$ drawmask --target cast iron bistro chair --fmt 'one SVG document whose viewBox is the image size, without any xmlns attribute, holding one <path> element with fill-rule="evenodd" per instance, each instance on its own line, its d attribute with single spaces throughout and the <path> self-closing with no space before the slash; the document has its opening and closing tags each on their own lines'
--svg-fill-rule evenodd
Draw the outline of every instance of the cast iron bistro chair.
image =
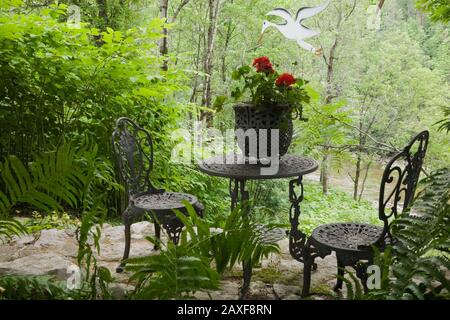
<svg viewBox="0 0 450 320">
<path fill-rule="evenodd" d="M 302 296 L 306 297 L 309 293 L 311 278 L 311 270 L 315 265 L 314 261 L 317 256 L 323 258 L 334 251 L 337 257 L 338 279 L 334 289 L 336 291 L 342 289 L 343 282 L 344 268 L 349 266 L 354 268 L 358 277 L 361 281 L 364 289 L 367 293 L 367 267 L 373 264 L 374 255 L 372 245 L 382 251 L 386 245 L 393 245 L 398 244 L 390 231 L 390 225 L 395 218 L 403 213 L 407 214 L 408 206 L 413 198 L 428 145 L 429 131 L 423 131 L 414 137 L 406 147 L 389 161 L 384 171 L 381 182 L 379 198 L 379 218 L 383 223 L 383 227 L 359 223 L 335 223 L 322 225 L 313 230 L 311 237 L 307 241 L 303 253 L 304 272 Z"/>
<path fill-rule="evenodd" d="M 186 209 L 183 203 L 185 200 L 194 207 L 198 215 L 202 216 L 203 211 L 203 207 L 196 197 L 192 195 L 183 193 L 167 192 L 162 189 L 158 189 L 154 187 L 150 180 L 150 175 L 153 168 L 153 146 L 152 139 L 149 133 L 130 119 L 124 117 L 117 120 L 115 129 L 112 135 L 112 140 L 113 150 L 116 156 L 118 168 L 122 179 L 125 185 L 129 201 L 127 206 L 122 215 L 122 219 L 125 226 L 125 247 L 122 261 L 120 265 L 115 271 L 122 272 L 125 265 L 125 261 L 129 256 L 131 241 L 131 226 L 133 222 L 139 218 L 143 217 L 145 213 L 149 213 L 154 222 L 156 238 L 160 239 L 160 224 L 166 231 L 171 241 L 176 244 L 178 243 L 180 234 L 184 226 L 180 220 L 176 216 L 173 210 L 176 209 L 186 213 Z"/>
</svg>

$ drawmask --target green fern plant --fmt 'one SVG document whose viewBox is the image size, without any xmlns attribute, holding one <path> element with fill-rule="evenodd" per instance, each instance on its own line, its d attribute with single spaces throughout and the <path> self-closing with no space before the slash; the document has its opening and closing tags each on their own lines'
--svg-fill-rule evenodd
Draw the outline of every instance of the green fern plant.
<svg viewBox="0 0 450 320">
<path fill-rule="evenodd" d="M 400 244 L 394 247 L 385 249 L 385 253 L 375 252 L 375 262 L 381 269 L 381 289 L 371 291 L 366 295 L 362 295 L 359 289 L 355 287 L 358 282 L 352 274 L 349 280 L 345 279 L 349 299 L 450 299 L 450 281 L 446 276 L 450 269 L 450 172 L 450 168 L 444 168 L 433 172 L 430 176 L 421 181 L 421 191 L 417 194 L 412 207 L 414 213 L 399 217 L 392 225 L 392 231 L 396 238 L 400 240 Z"/>
<path fill-rule="evenodd" d="M 27 229 L 20 221 L 12 219 L 8 219 L 10 220 L 0 220 L 0 244 L 6 240 L 10 240 L 13 235 L 20 236 L 26 234 L 27 234 Z"/>
<path fill-rule="evenodd" d="M 7 216 L 12 208 L 17 205 L 28 204 L 45 212 L 61 210 L 66 205 L 77 209 L 81 217 L 81 225 L 78 231 L 78 247 L 77 264 L 83 269 L 85 278 L 81 289 L 71 292 L 72 296 L 90 299 L 105 298 L 112 298 L 107 286 L 113 279 L 108 269 L 97 266 L 94 252 L 100 253 L 99 239 L 101 235 L 100 228 L 107 214 L 105 195 L 112 190 L 121 190 L 120 186 L 115 180 L 112 166 L 107 161 L 97 156 L 98 146 L 87 139 L 79 143 L 72 141 L 61 146 L 54 151 L 44 153 L 38 156 L 35 161 L 26 167 L 15 157 L 9 157 L 4 163 L 0 164 L 0 181 L 6 187 L 4 191 L 0 191 L 0 214 Z M 18 222 L 2 221 L 0 225 L 0 234 L 10 235 L 14 233 L 25 232 Z M 40 282 L 31 282 L 30 286 L 37 286 Z M 95 243 L 90 244 L 88 240 L 91 236 Z"/>
<path fill-rule="evenodd" d="M 192 297 L 192 294 L 197 291 L 212 290 L 217 289 L 219 284 L 219 275 L 211 266 L 208 258 L 195 255 L 190 251 L 187 245 L 181 244 L 177 246 L 169 242 L 160 254 L 146 257 L 134 258 L 128 260 L 127 270 L 134 272 L 130 280 L 137 280 L 138 284 L 132 298 L 137 299 L 180 299 Z"/>
<path fill-rule="evenodd" d="M 339 279 L 343 280 L 347 290 L 347 299 L 352 300 L 364 300 L 367 298 L 364 294 L 363 288 L 359 280 L 355 275 L 354 273 L 347 270 L 345 270 L 345 274 L 347 274 L 350 279 L 348 279 L 343 276 L 338 276 L 338 280 Z"/>
<path fill-rule="evenodd" d="M 89 205 L 86 207 L 81 216 L 81 225 L 79 229 L 77 238 L 78 242 L 77 264 L 82 268 L 83 281 L 80 289 L 75 290 L 86 299 L 94 300 L 97 299 L 113 299 L 112 295 L 109 289 L 109 284 L 115 281 L 108 269 L 98 265 L 95 253 L 100 254 L 100 249 L 101 227 L 104 221 L 107 212 L 103 205 L 105 200 L 105 193 L 99 195 L 93 204 L 88 201 Z M 88 240 L 93 239 L 93 244 Z"/>
<path fill-rule="evenodd" d="M 413 206 L 415 214 L 405 215 L 396 220 L 392 228 L 394 235 L 401 241 L 402 245 L 395 248 L 395 257 L 393 268 L 393 273 L 396 280 L 392 285 L 390 297 L 398 298 L 427 299 L 431 298 L 450 297 L 450 280 L 445 277 L 450 267 L 450 168 L 444 168 L 434 172 L 422 181 L 422 187 L 415 200 Z"/>
<path fill-rule="evenodd" d="M 97 156 L 98 146 L 87 139 L 80 143 L 70 142 L 61 146 L 54 151 L 46 152 L 40 155 L 27 168 L 16 156 L 10 156 L 4 163 L 0 163 L 0 185 L 4 185 L 6 190 L 0 190 L 0 215 L 6 216 L 16 204 L 28 204 L 45 212 L 62 210 L 63 204 L 73 208 L 81 208 L 93 203 L 99 192 L 104 192 L 113 188 L 119 189 L 120 187 L 115 180 L 112 166 L 102 158 Z"/>
<path fill-rule="evenodd" d="M 198 216 L 192 206 L 186 202 L 187 216 L 180 212 L 175 211 L 178 218 L 184 223 L 185 227 L 181 235 L 180 244 L 176 246 L 169 242 L 166 246 L 150 236 L 147 239 L 163 248 L 160 254 L 147 257 L 128 259 L 126 269 L 134 273 L 131 279 L 139 281 L 133 298 L 164 299 L 190 297 L 193 292 L 217 289 L 219 276 L 227 270 L 231 270 L 237 262 L 250 262 L 254 266 L 258 265 L 262 258 L 272 253 L 279 252 L 279 248 L 277 244 L 265 242 L 260 236 L 256 226 L 243 214 L 243 210 L 238 207 L 227 217 L 223 230 L 213 231 L 211 224 Z M 211 266 L 212 261 L 215 267 L 215 271 Z"/>
<path fill-rule="evenodd" d="M 6 188 L 5 192 L 0 191 L 0 211 L 4 214 L 8 214 L 12 207 L 18 203 L 26 203 L 31 205 L 46 212 L 54 209 L 61 210 L 62 206 L 58 200 L 62 200 L 74 208 L 80 195 L 79 191 L 82 186 L 82 182 L 86 180 L 85 174 L 79 167 L 74 164 L 76 157 L 76 150 L 72 145 L 68 144 L 61 147 L 55 152 L 46 153 L 38 157 L 34 163 L 28 169 L 23 165 L 19 159 L 14 156 L 10 156 L 5 162 L 0 165 L 0 176 Z"/>
<path fill-rule="evenodd" d="M 101 227 L 106 218 L 107 214 L 106 199 L 109 192 L 122 190 L 122 187 L 115 181 L 113 167 L 104 159 L 97 156 L 97 145 L 87 142 L 81 145 L 78 151 L 82 156 L 77 159 L 77 163 L 84 171 L 87 179 L 83 181 L 83 185 L 81 191 L 81 197 L 79 200 L 81 212 L 81 222 L 78 231 L 78 243 L 77 264 L 84 270 L 83 274 L 84 280 L 79 291 L 81 294 L 86 291 L 85 299 L 112 299 L 113 297 L 109 289 L 109 284 L 115 281 L 108 268 L 98 266 L 95 253 L 100 254 L 100 249 Z M 92 244 L 89 239 L 93 240 Z"/>
<path fill-rule="evenodd" d="M 212 226 L 207 222 L 196 214 L 194 209 L 187 203 L 186 204 L 188 215 L 186 216 L 179 212 L 176 212 L 177 217 L 184 223 L 185 227 L 181 237 L 181 242 L 189 244 L 191 250 L 202 256 L 209 256 L 216 266 L 217 271 L 221 274 L 227 270 L 231 270 L 236 263 L 247 262 L 251 262 L 253 267 L 259 265 L 263 257 L 267 257 L 271 253 L 279 253 L 279 246 L 275 243 L 265 242 L 258 231 L 259 227 L 246 216 L 244 212 L 245 208 L 238 206 L 230 213 L 225 222 L 223 229 L 219 231 L 211 232 Z M 269 229 L 277 225 L 268 225 Z"/>
<path fill-rule="evenodd" d="M 67 291 L 64 283 L 53 280 L 51 276 L 19 276 L 15 275 L 13 276 L 4 276 L 0 277 L 0 300 L 36 300 L 65 299 L 70 296 L 69 292 Z"/>
<path fill-rule="evenodd" d="M 448 106 L 446 106 L 442 109 L 444 114 L 445 118 L 444 118 L 436 123 L 435 125 L 439 125 L 438 130 L 439 131 L 445 131 L 447 134 L 450 133 L 450 107 Z"/>
</svg>

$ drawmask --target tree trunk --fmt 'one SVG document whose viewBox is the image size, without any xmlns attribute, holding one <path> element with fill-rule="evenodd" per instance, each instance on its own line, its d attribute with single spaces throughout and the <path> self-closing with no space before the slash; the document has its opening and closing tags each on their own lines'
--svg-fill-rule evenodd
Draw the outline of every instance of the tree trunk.
<svg viewBox="0 0 450 320">
<path fill-rule="evenodd" d="M 358 199 L 358 194 L 359 184 L 361 169 L 361 154 L 359 151 L 357 154 L 356 168 L 355 173 L 354 184 L 354 188 L 353 197 L 356 202 Z"/>
<path fill-rule="evenodd" d="M 230 18 L 227 23 L 227 28 L 226 33 L 224 46 L 224 50 L 222 54 L 222 69 L 221 67 L 222 75 L 222 81 L 225 83 L 227 79 L 226 78 L 226 57 L 228 49 L 229 44 L 231 39 L 232 34 L 234 30 L 232 28 L 232 22 Z"/>
<path fill-rule="evenodd" d="M 220 0 L 209 0 L 209 24 L 208 28 L 207 41 L 205 50 L 204 63 L 204 72 L 206 75 L 204 79 L 202 101 L 202 106 L 209 108 L 211 107 L 212 96 L 212 92 L 211 88 L 213 71 L 213 64 L 214 42 L 217 30 L 217 21 L 219 10 L 220 4 Z M 202 111 L 201 120 L 205 119 L 209 124 L 212 120 L 212 116 L 210 112 Z"/>
<path fill-rule="evenodd" d="M 103 29 L 107 29 L 106 28 L 108 25 L 107 5 L 107 4 L 106 0 L 97 0 L 98 12 L 98 16 L 103 22 Z"/>
<path fill-rule="evenodd" d="M 326 195 L 328 194 L 328 186 L 329 182 L 328 175 L 329 175 L 328 170 L 328 157 L 329 159 L 328 153 L 329 149 L 326 147 L 325 146 L 323 156 L 321 168 L 322 188 L 323 194 Z"/>
<path fill-rule="evenodd" d="M 354 8 L 353 7 L 345 17 L 342 10 L 342 1 L 341 6 L 337 5 L 338 14 L 335 29 L 337 34 L 335 37 L 333 44 L 328 53 L 328 60 L 324 55 L 324 60 L 327 67 L 325 104 L 330 104 L 336 98 L 340 96 L 340 91 L 334 83 L 334 64 L 336 59 L 337 49 L 341 41 L 339 33 L 341 27 L 341 23 L 349 18 L 354 12 Z M 326 194 L 328 193 L 328 180 L 329 176 L 328 171 L 329 171 L 328 164 L 330 156 L 331 141 L 326 141 L 324 146 L 322 150 L 323 154 L 321 169 L 321 181 L 323 189 L 323 193 Z"/>
<path fill-rule="evenodd" d="M 359 195 L 358 201 L 361 201 L 362 196 L 364 191 L 366 182 L 368 175 L 369 170 L 372 162 L 370 160 L 367 164 L 366 169 L 362 183 L 361 187 L 361 191 Z"/>
<path fill-rule="evenodd" d="M 376 15 L 377 14 L 378 16 L 378 13 L 382 10 L 385 0 L 379 0 L 377 7 Z"/>
<path fill-rule="evenodd" d="M 161 56 L 166 57 L 168 53 L 168 30 L 165 26 L 162 31 L 162 35 L 163 37 L 160 41 L 159 49 Z M 166 24 L 168 21 L 168 10 L 169 0 L 160 0 L 160 18 L 165 19 Z M 168 69 L 168 62 L 166 58 L 165 57 L 163 62 L 161 68 L 165 71 L 169 70 Z"/>
<path fill-rule="evenodd" d="M 363 125 L 363 113 L 364 103 L 360 106 L 359 111 L 359 127 L 358 142 L 357 159 L 355 171 L 354 188 L 354 192 L 353 197 L 356 202 L 358 199 L 358 193 L 361 170 L 362 155 L 361 153 L 365 144 L 365 139 L 362 133 Z"/>
<path fill-rule="evenodd" d="M 325 104 L 330 104 L 335 97 L 339 96 L 335 93 L 333 93 L 333 74 L 334 70 L 333 70 L 335 58 L 335 52 L 339 42 L 337 37 L 336 37 L 333 45 L 331 49 L 330 48 L 329 58 L 327 62 L 327 86 L 326 93 Z M 323 149 L 323 157 L 321 173 L 321 179 L 323 194 L 328 194 L 328 171 L 329 151 L 329 147 L 326 146 L 330 143 L 326 142 L 325 146 Z"/>
<path fill-rule="evenodd" d="M 202 38 L 202 34 L 200 31 L 200 27 L 199 25 L 198 40 L 197 47 L 197 51 L 195 60 L 195 64 L 197 73 L 195 74 L 194 81 L 192 87 L 192 92 L 190 100 L 191 104 L 196 102 L 198 86 L 198 72 L 200 69 L 200 58 L 201 48 Z"/>
</svg>

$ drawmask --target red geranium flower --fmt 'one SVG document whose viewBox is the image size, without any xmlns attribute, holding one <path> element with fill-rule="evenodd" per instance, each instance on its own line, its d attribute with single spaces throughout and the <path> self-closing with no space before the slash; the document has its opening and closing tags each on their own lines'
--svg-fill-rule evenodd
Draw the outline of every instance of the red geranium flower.
<svg viewBox="0 0 450 320">
<path fill-rule="evenodd" d="M 257 72 L 261 72 L 272 73 L 274 72 L 272 64 L 269 59 L 268 57 L 264 56 L 259 58 L 254 59 L 253 64 L 254 67 L 256 68 Z"/>
<path fill-rule="evenodd" d="M 288 73 L 284 73 L 278 77 L 276 81 L 276 85 L 279 86 L 283 86 L 281 85 L 288 87 L 297 82 L 296 81 L 296 80 L 292 74 Z"/>
</svg>

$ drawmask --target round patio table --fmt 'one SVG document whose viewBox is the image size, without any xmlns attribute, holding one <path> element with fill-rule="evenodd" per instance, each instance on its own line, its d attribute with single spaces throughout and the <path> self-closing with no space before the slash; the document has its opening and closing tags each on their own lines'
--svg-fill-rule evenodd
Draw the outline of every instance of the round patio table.
<svg viewBox="0 0 450 320">
<path fill-rule="evenodd" d="M 286 155 L 280 158 L 277 165 L 272 163 L 273 169 L 268 165 L 264 165 L 256 163 L 250 163 L 244 159 L 241 155 L 233 154 L 210 158 L 202 162 L 199 166 L 199 170 L 209 175 L 227 178 L 230 180 L 229 189 L 231 200 L 231 209 L 234 210 L 238 203 L 242 204 L 249 199 L 249 192 L 245 190 L 246 182 L 252 180 L 291 179 L 289 182 L 289 200 L 291 204 L 289 215 L 291 227 L 289 234 L 289 247 L 290 253 L 296 260 L 303 261 L 303 250 L 306 238 L 305 234 L 298 230 L 300 212 L 300 203 L 303 199 L 303 176 L 313 172 L 318 169 L 318 164 L 314 159 L 306 157 L 294 155 Z M 241 299 L 245 297 L 248 291 L 252 274 L 252 270 L 251 263 L 243 262 L 243 285 L 241 289 Z M 244 213 L 249 214 L 248 209 Z M 298 187 L 299 193 L 295 192 Z"/>
</svg>

